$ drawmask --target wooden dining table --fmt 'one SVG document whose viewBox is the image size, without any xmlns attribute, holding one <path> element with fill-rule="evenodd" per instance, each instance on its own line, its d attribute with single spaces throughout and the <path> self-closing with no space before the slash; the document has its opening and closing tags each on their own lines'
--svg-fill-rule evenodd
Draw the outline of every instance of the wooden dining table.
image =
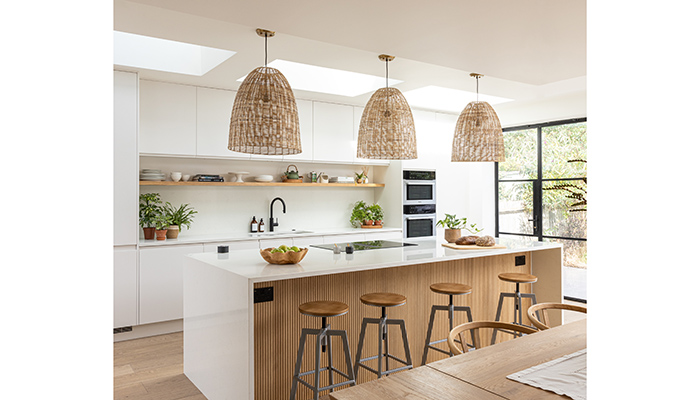
<svg viewBox="0 0 700 400">
<path fill-rule="evenodd" d="M 464 354 L 440 360 L 427 365 L 331 393 L 330 400 L 369 400 L 373 399 L 394 400 L 409 398 L 413 400 L 492 399 L 516 399 L 520 400 L 537 399 L 564 399 L 568 397 L 509 379 L 506 376 L 534 366 L 586 349 L 586 318 L 577 321 L 507 341 Z"/>
</svg>

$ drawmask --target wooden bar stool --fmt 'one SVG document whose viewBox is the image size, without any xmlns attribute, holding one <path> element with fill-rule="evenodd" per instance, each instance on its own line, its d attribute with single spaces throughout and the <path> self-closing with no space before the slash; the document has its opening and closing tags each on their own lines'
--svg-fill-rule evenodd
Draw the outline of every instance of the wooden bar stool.
<svg viewBox="0 0 700 400">
<path fill-rule="evenodd" d="M 412 364 L 405 323 L 402 319 L 387 319 L 386 307 L 395 307 L 404 305 L 407 301 L 406 297 L 400 294 L 388 293 L 372 293 L 363 295 L 360 299 L 363 304 L 376 307 L 381 307 L 381 318 L 369 318 L 365 317 L 362 322 L 355 362 L 355 376 L 357 376 L 360 366 L 372 372 L 376 373 L 378 378 L 388 374 L 412 368 Z M 388 353 L 388 325 L 398 325 L 401 329 L 406 361 Z M 378 355 L 366 358 L 361 358 L 362 351 L 366 329 L 368 324 L 378 324 Z M 363 363 L 376 358 L 378 361 L 376 371 Z M 393 369 L 389 369 L 389 358 L 405 365 Z M 386 367 L 383 369 L 383 361 Z"/>
<path fill-rule="evenodd" d="M 298 382 L 313 390 L 313 400 L 319 400 L 319 392 L 330 389 L 331 393 L 334 388 L 348 384 L 352 386 L 356 384 L 347 335 L 345 330 L 331 330 L 326 318 L 344 315 L 349 311 L 349 307 L 344 303 L 335 301 L 313 301 L 299 305 L 299 313 L 315 317 L 321 317 L 321 329 L 315 329 L 303 328 L 301 334 L 290 396 L 290 400 L 295 400 Z M 300 372 L 307 335 L 316 335 L 315 369 L 307 372 Z M 333 367 L 331 340 L 332 336 L 339 336 L 343 344 L 346 362 L 347 374 Z M 320 373 L 328 370 L 329 386 L 320 387 Z M 321 353 L 326 351 L 327 345 L 328 366 L 321 368 Z M 333 373 L 334 371 L 348 380 L 334 384 Z M 314 385 L 307 383 L 302 377 L 314 373 Z"/>
<path fill-rule="evenodd" d="M 436 293 L 449 295 L 449 302 L 447 306 L 443 305 L 432 305 L 427 334 L 426 337 L 421 365 L 425 365 L 429 349 L 431 349 L 447 355 L 452 356 L 453 352 L 451 350 L 447 351 L 434 346 L 439 343 L 446 342 L 448 338 L 444 338 L 436 341 L 430 341 L 432 334 L 436 312 L 439 311 L 448 311 L 449 333 L 454 327 L 454 311 L 466 312 L 468 322 L 472 322 L 472 314 L 469 306 L 454 306 L 453 299 L 454 295 L 466 295 L 472 293 L 472 287 L 468 285 L 456 283 L 435 283 L 430 286 L 431 290 Z"/>
<path fill-rule="evenodd" d="M 520 284 L 525 283 L 535 283 L 539 279 L 534 275 L 523 273 L 502 273 L 498 275 L 500 280 L 517 284 L 516 285 L 515 293 L 509 293 L 501 292 L 500 294 L 495 321 L 500 321 L 500 319 L 504 298 L 509 297 L 514 298 L 515 305 L 514 312 L 513 323 L 522 326 L 529 326 L 522 323 L 523 314 L 522 311 L 522 299 L 523 297 L 531 299 L 532 305 L 537 304 L 535 293 L 520 293 Z M 497 333 L 498 329 L 494 329 L 491 344 L 495 343 Z M 520 332 L 507 332 L 513 334 L 514 336 L 520 336 Z"/>
</svg>

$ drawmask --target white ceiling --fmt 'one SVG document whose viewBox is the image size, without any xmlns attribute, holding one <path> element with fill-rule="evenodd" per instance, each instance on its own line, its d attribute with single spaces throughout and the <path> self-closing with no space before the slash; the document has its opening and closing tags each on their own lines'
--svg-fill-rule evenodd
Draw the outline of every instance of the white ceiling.
<svg viewBox="0 0 700 400">
<path fill-rule="evenodd" d="M 586 91 L 586 2 L 582 0 L 451 0 L 436 1 L 416 0 L 357 0 L 351 1 L 307 0 L 135 0 L 131 1 L 115 0 L 114 30 L 232 50 L 238 53 L 202 77 L 190 76 L 146 70 L 139 71 L 142 78 L 223 88 L 236 89 L 239 84 L 236 80 L 264 62 L 264 40 L 256 35 L 255 27 L 278 32 L 268 43 L 269 60 L 280 59 L 382 76 L 385 66 L 376 56 L 382 53 L 394 55 L 397 59 L 390 63 L 390 77 L 404 82 L 395 87 L 404 92 L 430 85 L 473 91 L 476 85 L 468 73 L 477 72 L 486 75 L 480 80 L 479 93 L 510 98 L 522 102 Z M 309 92 L 297 92 L 297 97 L 364 105 L 372 93 L 354 97 L 333 96 Z"/>
</svg>

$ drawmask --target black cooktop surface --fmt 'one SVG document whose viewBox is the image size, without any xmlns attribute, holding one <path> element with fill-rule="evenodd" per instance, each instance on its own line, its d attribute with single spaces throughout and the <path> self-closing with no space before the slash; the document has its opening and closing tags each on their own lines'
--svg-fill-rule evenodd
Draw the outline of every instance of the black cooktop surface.
<svg viewBox="0 0 700 400">
<path fill-rule="evenodd" d="M 374 241 L 362 241 L 346 243 L 337 243 L 337 247 L 339 247 L 341 252 L 345 252 L 348 244 L 352 245 L 355 251 L 380 249 L 389 248 L 411 246 L 417 246 L 417 244 L 411 243 L 399 242 L 383 240 L 376 240 Z M 336 246 L 335 244 L 321 244 L 317 245 L 310 245 L 310 247 L 315 247 L 330 250 L 334 250 Z"/>
</svg>

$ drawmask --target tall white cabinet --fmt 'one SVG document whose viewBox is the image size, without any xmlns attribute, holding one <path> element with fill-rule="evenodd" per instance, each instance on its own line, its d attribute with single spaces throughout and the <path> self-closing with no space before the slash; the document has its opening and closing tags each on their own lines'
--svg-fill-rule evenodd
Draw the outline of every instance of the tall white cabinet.
<svg viewBox="0 0 700 400">
<path fill-rule="evenodd" d="M 114 148 L 114 230 L 113 234 L 114 248 L 113 270 L 114 282 L 114 327 L 130 326 L 138 323 L 138 252 L 137 248 L 138 236 L 138 128 L 139 82 L 137 73 L 114 71 L 114 130 L 113 134 Z"/>
<path fill-rule="evenodd" d="M 142 80 L 140 84 L 139 152 L 149 154 L 186 155 L 196 154 L 197 139 L 196 134 L 197 114 L 196 116 L 197 88 L 192 86 Z"/>
</svg>

